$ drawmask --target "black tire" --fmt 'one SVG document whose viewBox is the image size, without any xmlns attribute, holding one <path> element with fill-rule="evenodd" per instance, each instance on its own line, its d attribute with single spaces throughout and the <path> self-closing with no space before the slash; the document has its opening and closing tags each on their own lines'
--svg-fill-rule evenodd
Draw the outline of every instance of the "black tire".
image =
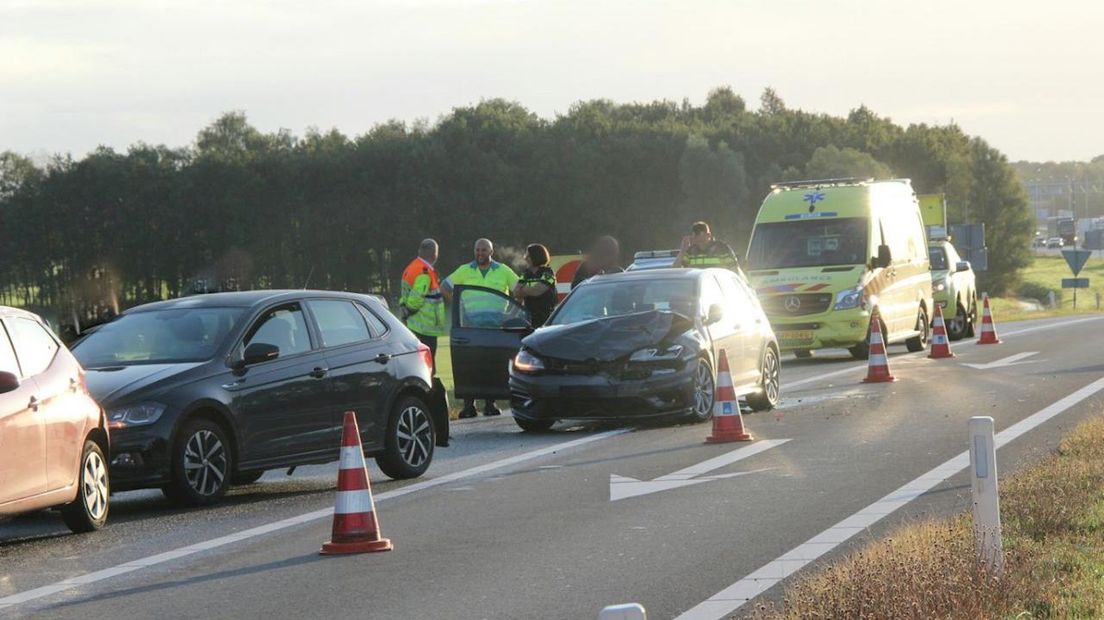
<svg viewBox="0 0 1104 620">
<path fill-rule="evenodd" d="M 956 306 L 956 311 L 955 316 L 945 321 L 946 330 L 949 340 L 954 341 L 960 340 L 966 336 L 969 329 L 969 317 L 967 312 L 960 302 Z"/>
<path fill-rule="evenodd" d="M 93 440 L 86 440 L 83 448 L 78 477 L 76 484 L 78 488 L 77 495 L 73 502 L 65 505 L 61 508 L 61 515 L 68 528 L 75 533 L 85 533 L 100 529 L 106 522 L 109 510 L 110 485 L 107 462 L 101 447 Z"/>
<path fill-rule="evenodd" d="M 231 473 L 233 469 L 233 457 L 227 435 L 220 425 L 206 418 L 194 418 L 184 423 L 172 450 L 172 481 L 161 490 L 172 502 L 186 506 L 198 506 L 214 504 L 221 499 L 231 484 Z"/>
<path fill-rule="evenodd" d="M 796 358 L 801 359 L 808 359 L 813 357 L 813 351 L 806 349 L 799 349 L 793 351 Z"/>
<path fill-rule="evenodd" d="M 779 355 L 773 348 L 768 346 L 761 362 L 761 379 L 762 391 L 748 395 L 747 402 L 753 411 L 768 411 L 777 406 L 780 395 L 780 378 L 781 364 Z"/>
<path fill-rule="evenodd" d="M 905 341 L 908 352 L 915 352 L 924 351 L 927 347 L 930 334 L 930 325 L 927 314 L 925 309 L 921 307 L 918 313 L 917 321 L 916 325 L 921 333 L 917 336 L 910 338 Z"/>
<path fill-rule="evenodd" d="M 556 420 L 550 419 L 538 419 L 519 417 L 515 412 L 514 419 L 515 423 L 525 432 L 536 433 L 547 432 L 555 424 Z"/>
<path fill-rule="evenodd" d="M 690 422 L 699 423 L 710 420 L 713 415 L 713 408 L 716 391 L 716 378 L 711 365 L 707 359 L 699 357 L 695 371 L 693 388 L 694 392 L 692 406 L 687 418 Z"/>
<path fill-rule="evenodd" d="M 266 470 L 247 470 L 238 472 L 231 477 L 231 485 L 240 486 L 250 485 L 258 481 L 262 477 Z"/>
<path fill-rule="evenodd" d="M 853 358 L 860 360 L 867 360 L 869 357 L 869 345 L 871 332 L 869 324 L 865 339 L 861 342 L 853 346 L 848 349 Z M 883 338 L 883 342 L 885 342 L 886 332 L 886 327 L 884 321 L 879 321 L 881 331 Z"/>
<path fill-rule="evenodd" d="M 978 322 L 978 315 L 976 299 L 971 299 L 971 307 L 967 329 L 965 336 L 972 339 L 975 335 L 975 329 Z"/>
<path fill-rule="evenodd" d="M 398 399 L 389 418 L 384 451 L 375 458 L 377 464 L 385 475 L 393 479 L 409 479 L 422 476 L 431 464 L 435 446 L 436 430 L 433 425 L 431 413 L 422 399 L 414 396 L 405 396 Z"/>
</svg>

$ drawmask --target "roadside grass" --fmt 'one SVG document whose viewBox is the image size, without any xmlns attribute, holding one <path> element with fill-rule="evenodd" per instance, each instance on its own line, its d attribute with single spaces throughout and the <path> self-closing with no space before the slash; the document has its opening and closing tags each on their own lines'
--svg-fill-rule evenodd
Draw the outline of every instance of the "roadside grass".
<svg viewBox="0 0 1104 620">
<path fill-rule="evenodd" d="M 1035 310 L 1028 308 L 1015 296 L 991 298 L 991 307 L 997 322 L 1062 316 L 1098 312 L 1096 305 L 1096 294 L 1104 295 L 1104 259 L 1094 257 L 1089 259 L 1079 276 L 1090 280 L 1090 288 L 1078 290 L 1078 308 L 1073 308 L 1073 290 L 1061 288 L 1061 279 L 1074 277 L 1063 257 L 1038 255 L 1022 274 L 1023 281 L 1017 290 L 1032 293 L 1028 295 L 1021 294 L 1025 301 L 1047 304 L 1046 291 L 1054 290 L 1059 302 L 1059 308 Z"/>
<path fill-rule="evenodd" d="M 822 618 L 1067 618 L 1104 617 L 1104 417 L 1081 423 L 1063 441 L 1055 453 L 1000 482 L 1005 572 L 1000 578 L 987 574 L 976 555 L 970 514 L 962 514 L 946 520 L 927 520 L 904 525 L 885 538 L 870 543 L 807 576 L 799 577 L 786 591 L 783 603 L 761 605 L 747 615 L 758 620 Z"/>
</svg>

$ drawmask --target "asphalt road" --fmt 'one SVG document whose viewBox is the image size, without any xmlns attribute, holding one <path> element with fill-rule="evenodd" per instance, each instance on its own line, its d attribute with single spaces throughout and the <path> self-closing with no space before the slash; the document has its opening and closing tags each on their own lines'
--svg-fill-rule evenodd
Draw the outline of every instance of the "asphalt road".
<svg viewBox="0 0 1104 620">
<path fill-rule="evenodd" d="M 157 491 L 116 494 L 108 527 L 94 535 L 70 536 L 54 513 L 35 513 L 0 525 L 0 617 L 70 618 L 121 617 L 198 618 L 593 618 L 605 604 L 640 602 L 653 618 L 739 616 L 746 591 L 778 598 L 780 587 L 767 587 L 815 558 L 832 557 L 904 520 L 968 509 L 969 480 L 953 466 L 927 474 L 967 450 L 966 420 L 973 415 L 993 415 L 998 430 L 1018 435 L 997 452 L 1002 476 L 1052 448 L 1065 431 L 1081 420 L 1104 411 L 1104 315 L 998 325 L 1003 343 L 994 347 L 955 342 L 954 360 L 933 360 L 890 347 L 894 384 L 861 384 L 866 368 L 842 352 L 820 352 L 811 360 L 784 359 L 782 408 L 744 417 L 759 443 L 706 445 L 709 425 L 621 427 L 563 423 L 546 435 L 522 435 L 509 418 L 457 422 L 453 447 L 440 450 L 426 478 L 397 484 L 370 467 L 382 531 L 396 545 L 393 552 L 342 557 L 319 557 L 318 548 L 329 536 L 336 465 L 301 468 L 292 476 L 270 471 L 258 484 L 235 489 L 222 506 L 184 511 L 169 507 Z M 880 519 L 868 516 L 894 500 L 904 506 Z M 932 488 L 914 500 L 901 489 Z M 845 537 L 832 526 L 860 523 Z"/>
</svg>

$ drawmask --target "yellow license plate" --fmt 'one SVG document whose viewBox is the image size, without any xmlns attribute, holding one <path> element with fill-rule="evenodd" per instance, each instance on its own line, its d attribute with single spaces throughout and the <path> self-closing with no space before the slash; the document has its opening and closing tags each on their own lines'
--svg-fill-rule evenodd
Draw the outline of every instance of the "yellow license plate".
<svg viewBox="0 0 1104 620">
<path fill-rule="evenodd" d="M 799 331 L 781 331 L 777 333 L 777 336 L 780 341 L 793 342 L 806 342 L 814 340 L 814 332 L 810 330 L 801 330 Z"/>
</svg>

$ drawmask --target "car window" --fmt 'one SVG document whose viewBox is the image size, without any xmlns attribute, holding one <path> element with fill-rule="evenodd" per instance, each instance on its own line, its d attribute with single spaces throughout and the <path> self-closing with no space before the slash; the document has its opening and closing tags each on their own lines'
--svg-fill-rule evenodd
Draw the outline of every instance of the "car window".
<svg viewBox="0 0 1104 620">
<path fill-rule="evenodd" d="M 372 336 L 368 328 L 365 317 L 357 309 L 352 302 L 339 300 L 313 300 L 308 303 L 315 317 L 322 339 L 323 346 L 330 347 L 369 340 Z"/>
<path fill-rule="evenodd" d="M 389 328 L 385 322 L 381 319 L 371 310 L 363 305 L 357 304 L 358 308 L 361 312 L 368 324 L 369 329 L 373 338 L 378 338 L 387 332 Z"/>
<path fill-rule="evenodd" d="M 755 269 L 772 269 L 815 266 L 862 264 L 868 260 L 867 249 L 868 221 L 864 218 L 822 218 L 818 220 L 797 220 L 756 225 L 748 256 L 749 264 Z"/>
<path fill-rule="evenodd" d="M 696 311 L 697 305 L 694 280 L 687 278 L 666 278 L 651 280 L 623 280 L 590 282 L 575 289 L 546 324 L 551 325 L 565 325 L 590 320 L 655 310 L 675 312 L 692 319 Z"/>
<path fill-rule="evenodd" d="M 750 309 L 750 301 L 744 289 L 738 283 L 738 281 L 734 274 L 731 276 L 722 276 L 718 277 L 719 284 L 723 295 L 726 311 L 730 308 L 740 315 L 746 314 Z"/>
<path fill-rule="evenodd" d="M 2 322 L 0 322 L 0 371 L 8 372 L 20 377 L 20 372 L 19 365 L 17 360 L 9 338 Z"/>
<path fill-rule="evenodd" d="M 188 307 L 142 311 L 123 314 L 112 321 L 98 326 L 72 345 L 71 350 L 84 367 L 97 367 L 121 365 L 197 362 L 212 359 L 220 345 L 224 344 L 245 310 L 240 307 Z"/>
<path fill-rule="evenodd" d="M 725 308 L 726 314 L 729 312 L 725 299 L 720 287 L 717 282 L 716 278 L 711 275 L 702 278 L 701 287 L 701 316 L 704 317 L 708 316 L 708 310 L 714 304 L 718 304 Z"/>
<path fill-rule="evenodd" d="M 462 290 L 459 299 L 460 326 L 480 328 L 525 327 L 529 325 L 528 313 L 523 307 L 504 296 L 495 292 L 475 288 Z"/>
<path fill-rule="evenodd" d="M 245 346 L 254 343 L 263 343 L 278 347 L 280 357 L 309 351 L 311 346 L 308 328 L 302 309 L 297 303 L 289 306 L 283 306 L 266 312 L 254 325 L 245 341 Z"/>
<path fill-rule="evenodd" d="M 947 255 L 943 247 L 939 245 L 929 247 L 930 268 L 933 270 L 944 270 L 948 269 L 948 264 Z"/>
<path fill-rule="evenodd" d="M 29 377 L 40 374 L 46 370 L 56 355 L 59 348 L 58 343 L 42 325 L 35 321 L 17 317 L 5 320 L 5 324 L 8 330 L 22 369 L 22 377 Z"/>
</svg>

